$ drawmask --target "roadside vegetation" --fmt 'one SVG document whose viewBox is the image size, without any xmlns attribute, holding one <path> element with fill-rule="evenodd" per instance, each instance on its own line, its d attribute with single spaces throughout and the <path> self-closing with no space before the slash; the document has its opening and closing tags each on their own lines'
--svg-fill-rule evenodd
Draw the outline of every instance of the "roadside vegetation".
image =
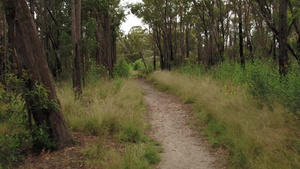
<svg viewBox="0 0 300 169">
<path fill-rule="evenodd" d="M 81 98 L 76 100 L 73 92 L 70 81 L 56 82 L 56 88 L 66 122 L 73 134 L 79 134 L 87 138 L 93 135 L 92 139 L 87 139 L 83 146 L 79 147 L 79 152 L 84 159 L 72 159 L 75 160 L 83 160 L 86 168 L 149 168 L 160 160 L 158 153 L 161 151 L 157 142 L 146 135 L 146 131 L 149 127 L 146 120 L 146 106 L 142 97 L 142 92 L 135 81 L 125 78 L 129 76 L 130 65 L 121 60 L 116 68 L 120 70 L 121 74 L 115 74 L 116 79 L 110 79 L 106 76 L 99 78 L 99 74 L 102 69 L 96 65 L 92 65 L 88 75 L 86 85 L 83 89 L 83 94 Z M 0 154 L 2 167 L 13 167 L 26 159 L 26 155 L 31 154 L 32 140 L 32 135 L 27 125 L 28 124 L 27 115 L 22 99 L 13 92 L 7 93 L 1 89 L 1 96 L 7 97 L 1 99 L 1 136 L 0 140 L 1 150 Z M 48 138 L 45 132 L 41 131 L 39 133 L 44 142 Z M 6 103 L 6 99 L 13 100 Z M 25 165 L 30 168 L 35 166 Z M 53 143 L 49 140 L 49 146 Z M 49 147 L 45 147 L 45 152 Z M 63 163 L 64 159 L 59 159 Z M 108 143 L 113 142 L 114 144 Z"/>
<path fill-rule="evenodd" d="M 220 66 L 207 71 L 203 67 L 188 65 L 172 72 L 156 72 L 150 75 L 149 79 L 158 85 L 159 90 L 167 91 L 179 95 L 184 102 L 192 105 L 194 117 L 198 122 L 194 126 L 203 132 L 208 139 L 212 147 L 223 147 L 228 154 L 226 165 L 230 168 L 300 168 L 300 160 L 299 99 L 299 86 L 300 88 L 299 66 L 296 65 L 290 69 L 290 73 L 284 78 L 280 78 L 280 75 L 269 64 L 258 62 L 246 64 L 245 70 L 238 64 L 224 62 Z"/>
</svg>

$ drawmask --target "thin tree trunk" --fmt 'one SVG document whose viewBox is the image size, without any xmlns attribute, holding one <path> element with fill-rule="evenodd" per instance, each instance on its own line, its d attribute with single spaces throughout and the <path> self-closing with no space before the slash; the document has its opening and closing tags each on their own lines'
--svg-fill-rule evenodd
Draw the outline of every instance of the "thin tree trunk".
<svg viewBox="0 0 300 169">
<path fill-rule="evenodd" d="M 190 54 L 190 50 L 189 39 L 189 24 L 187 21 L 186 30 L 186 58 L 189 58 Z"/>
<path fill-rule="evenodd" d="M 198 34 L 197 44 L 197 48 L 198 62 L 199 66 L 201 62 L 201 58 L 202 46 L 202 39 L 200 31 Z"/>
<path fill-rule="evenodd" d="M 153 70 L 156 71 L 156 50 L 155 45 L 153 40 L 152 46 L 153 54 Z M 154 32 L 153 31 L 153 33 L 154 33 Z"/>
<path fill-rule="evenodd" d="M 242 24 L 243 20 L 242 22 L 242 0 L 239 0 L 239 11 L 238 13 L 239 17 L 238 15 L 239 19 L 239 39 L 240 55 L 241 63 L 242 67 L 245 67 L 245 60 L 243 50 L 243 35 L 242 26 L 243 28 Z"/>
</svg>

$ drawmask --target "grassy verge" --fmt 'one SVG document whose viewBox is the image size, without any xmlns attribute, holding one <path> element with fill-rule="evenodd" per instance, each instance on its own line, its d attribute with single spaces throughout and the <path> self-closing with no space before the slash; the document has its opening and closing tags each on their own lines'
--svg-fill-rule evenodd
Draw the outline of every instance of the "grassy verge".
<svg viewBox="0 0 300 169">
<path fill-rule="evenodd" d="M 131 80 L 120 79 L 118 80 L 103 80 L 90 84 L 84 89 L 82 98 L 79 100 L 74 100 L 74 95 L 70 85 L 68 84 L 60 84 L 57 91 L 66 120 L 72 131 L 88 133 L 97 137 L 96 141 L 89 143 L 81 150 L 86 159 L 86 167 L 115 168 L 147 168 L 151 167 L 151 164 L 157 163 L 160 159 L 158 156 L 159 150 L 154 141 L 147 138 L 145 134 L 146 127 L 145 118 L 145 113 L 146 109 L 143 100 L 141 91 L 136 83 Z M 107 139 L 114 139 L 121 148 L 106 145 Z"/>
<path fill-rule="evenodd" d="M 149 78 L 156 83 L 161 90 L 165 90 L 179 95 L 185 103 L 194 103 L 193 110 L 200 123 L 205 124 L 204 131 L 212 146 L 217 147 L 222 146 L 229 152 L 227 167 L 238 168 L 300 168 L 300 141 L 299 122 L 295 116 L 279 105 L 273 104 L 274 109 L 271 111 L 267 108 L 261 108 L 256 100 L 252 96 L 248 94 L 242 86 L 232 85 L 228 85 L 224 86 L 217 83 L 209 77 L 199 76 L 191 76 L 184 74 L 165 72 L 155 72 Z"/>
</svg>

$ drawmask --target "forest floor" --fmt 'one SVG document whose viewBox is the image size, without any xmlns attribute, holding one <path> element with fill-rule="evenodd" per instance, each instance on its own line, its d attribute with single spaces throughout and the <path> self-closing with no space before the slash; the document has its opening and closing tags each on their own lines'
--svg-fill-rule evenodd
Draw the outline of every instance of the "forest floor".
<svg viewBox="0 0 300 169">
<path fill-rule="evenodd" d="M 151 125 L 150 135 L 155 139 L 162 144 L 163 152 L 161 153 L 162 161 L 154 167 L 164 169 L 199 169 L 222 168 L 220 155 L 219 155 L 218 151 L 212 152 L 207 142 L 200 133 L 192 129 L 190 124 L 193 124 L 192 119 L 192 113 L 190 113 L 190 105 L 182 103 L 177 96 L 164 92 L 158 91 L 154 85 L 144 79 L 139 78 L 138 81 L 142 89 L 145 93 L 144 98 L 148 108 L 148 117 L 150 118 L 149 122 Z"/>
</svg>

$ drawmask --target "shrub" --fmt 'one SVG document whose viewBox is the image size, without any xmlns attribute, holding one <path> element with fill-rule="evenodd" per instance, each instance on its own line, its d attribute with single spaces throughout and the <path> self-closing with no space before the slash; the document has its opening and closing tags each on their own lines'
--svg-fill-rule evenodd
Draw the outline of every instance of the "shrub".
<svg viewBox="0 0 300 169">
<path fill-rule="evenodd" d="M 129 77 L 130 71 L 130 65 L 128 64 L 124 58 L 120 58 L 118 61 L 118 64 L 114 67 L 113 74 L 116 77 Z"/>
<path fill-rule="evenodd" d="M 142 59 L 140 59 L 136 60 L 133 64 L 133 70 L 141 70 L 143 66 L 143 64 L 141 60 Z"/>
<path fill-rule="evenodd" d="M 148 75 L 152 73 L 153 71 L 153 66 L 152 65 L 148 65 L 147 68 L 142 69 L 142 73 Z"/>
<path fill-rule="evenodd" d="M 0 145 L 1 149 L 0 154 L 1 161 L 3 165 L 11 166 L 14 163 L 23 159 L 23 155 L 24 151 L 32 147 L 35 151 L 40 151 L 44 148 L 49 149 L 55 147 L 54 141 L 50 137 L 48 133 L 49 129 L 46 125 L 36 126 L 35 127 L 34 123 L 28 124 L 32 117 L 28 116 L 34 111 L 41 112 L 47 110 L 58 110 L 58 105 L 54 101 L 50 101 L 48 97 L 49 92 L 46 88 L 36 82 L 30 91 L 25 86 L 25 80 L 29 80 L 29 76 L 24 72 L 23 80 L 18 78 L 13 75 L 7 75 L 7 82 L 5 89 L 3 85 L 0 85 L 0 95 L 1 93 L 0 102 L 0 118 L 1 116 L 0 125 L 4 128 L 0 130 Z M 30 105 L 24 101 L 27 99 L 34 100 L 35 105 Z"/>
<path fill-rule="evenodd" d="M 0 115 L 1 119 L 0 122 L 1 126 L 0 133 L 0 165 L 9 166 L 13 165 L 16 162 L 23 161 L 23 151 L 29 148 L 32 140 L 30 130 L 29 130 L 27 118 L 28 118 L 27 113 L 24 109 L 24 104 L 16 94 L 11 92 L 4 91 L 4 86 L 0 84 Z"/>
<path fill-rule="evenodd" d="M 94 61 L 90 59 L 88 64 L 90 65 L 90 68 L 87 75 L 87 81 L 90 82 L 94 83 L 98 80 L 100 79 L 100 75 L 105 75 L 107 74 L 107 70 L 106 67 L 102 66 L 101 66 Z"/>
</svg>

